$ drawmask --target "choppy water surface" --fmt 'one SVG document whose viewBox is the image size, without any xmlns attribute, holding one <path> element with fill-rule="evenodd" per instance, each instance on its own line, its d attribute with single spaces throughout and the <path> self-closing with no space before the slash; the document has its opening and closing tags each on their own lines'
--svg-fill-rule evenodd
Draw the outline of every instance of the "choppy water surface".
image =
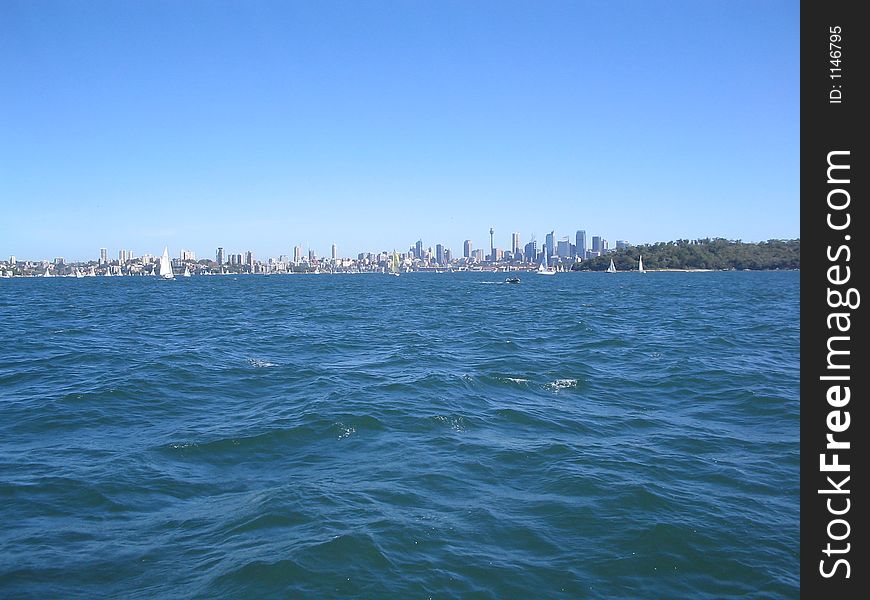
<svg viewBox="0 0 870 600">
<path fill-rule="evenodd" d="M 548 277 L 524 274 L 520 285 L 503 285 L 504 276 L 480 274 L 204 277 L 168 282 L 142 278 L 4 280 L 0 288 L 0 597 L 154 597 L 641 598 L 798 597 L 799 274 L 795 273 L 571 273 Z"/>
</svg>

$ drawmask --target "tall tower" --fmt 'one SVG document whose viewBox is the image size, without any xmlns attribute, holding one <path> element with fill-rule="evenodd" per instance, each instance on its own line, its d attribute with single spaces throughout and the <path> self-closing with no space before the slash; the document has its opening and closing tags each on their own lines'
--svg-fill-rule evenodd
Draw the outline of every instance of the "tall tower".
<svg viewBox="0 0 870 600">
<path fill-rule="evenodd" d="M 333 242 L 331 249 L 331 258 L 333 263 L 336 262 L 338 254 L 337 249 L 337 245 Z"/>
<path fill-rule="evenodd" d="M 100 248 L 100 257 L 99 264 L 107 264 L 108 260 L 107 259 L 107 249 L 105 248 Z"/>
<path fill-rule="evenodd" d="M 472 249 L 472 241 L 470 240 L 466 240 L 464 241 L 463 250 L 463 255 L 466 259 L 471 257 Z"/>
<path fill-rule="evenodd" d="M 515 256 L 521 251 L 520 236 L 519 232 L 513 232 L 511 235 L 511 251 Z"/>
<path fill-rule="evenodd" d="M 494 229 L 491 227 L 489 231 L 491 239 L 491 249 L 490 260 L 495 261 L 494 243 L 494 239 L 493 237 L 494 233 Z"/>
<path fill-rule="evenodd" d="M 220 265 L 221 265 L 225 263 L 225 252 L 223 247 L 218 247 L 216 253 L 216 262 Z"/>
<path fill-rule="evenodd" d="M 585 230 L 577 230 L 575 239 L 576 244 L 575 254 L 582 259 L 585 259 L 586 249 L 587 249 L 586 242 L 586 234 Z"/>
</svg>

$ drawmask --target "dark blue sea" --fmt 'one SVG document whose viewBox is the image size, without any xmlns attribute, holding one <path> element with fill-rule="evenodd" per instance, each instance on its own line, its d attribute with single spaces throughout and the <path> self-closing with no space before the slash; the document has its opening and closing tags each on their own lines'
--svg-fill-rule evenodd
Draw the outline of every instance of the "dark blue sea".
<svg viewBox="0 0 870 600">
<path fill-rule="evenodd" d="M 522 274 L 521 285 L 503 284 L 504 274 L 450 274 L 197 277 L 169 282 L 148 278 L 0 279 L 0 598 L 725 598 L 797 598 L 799 586 L 799 273 L 791 272 Z"/>
</svg>

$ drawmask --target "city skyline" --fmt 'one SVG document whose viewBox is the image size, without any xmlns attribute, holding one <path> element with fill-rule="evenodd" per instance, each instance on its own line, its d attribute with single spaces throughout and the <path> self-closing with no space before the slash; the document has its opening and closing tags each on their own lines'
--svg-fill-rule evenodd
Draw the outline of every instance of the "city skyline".
<svg viewBox="0 0 870 600">
<path fill-rule="evenodd" d="M 799 237 L 799 44 L 798 5 L 792 2 L 675 3 L 397 3 L 100 4 L 86 11 L 74 3 L 0 3 L 0 80 L 5 91 L 0 110 L 0 255 L 90 257 L 98 247 L 154 252 L 166 245 L 210 255 L 218 244 L 241 251 L 255 242 L 261 255 L 280 255 L 299 243 L 327 257 L 334 242 L 347 253 L 404 246 L 408 237 L 450 247 L 457 256 L 466 237 L 486 248 L 490 226 L 502 237 L 497 246 L 510 249 L 510 233 L 518 228 L 543 236 L 562 220 L 596 224 L 595 230 L 639 243 L 712 236 L 752 241 Z"/>
<path fill-rule="evenodd" d="M 478 256 L 478 260 L 491 260 L 490 229 L 483 244 L 475 242 L 474 238 L 466 238 L 456 247 L 437 241 L 428 242 L 420 238 L 414 242 L 390 246 L 373 246 L 344 252 L 339 241 L 328 244 L 329 251 L 323 253 L 312 247 L 299 244 L 290 244 L 276 253 L 260 253 L 251 243 L 234 249 L 226 246 L 215 246 L 210 250 L 193 249 L 189 246 L 173 248 L 167 244 L 141 251 L 125 248 L 94 247 L 92 252 L 83 256 L 77 256 L 67 253 L 33 256 L 11 251 L 0 256 L 14 256 L 27 261 L 53 261 L 60 258 L 67 262 L 123 263 L 146 256 L 154 258 L 160 255 L 163 247 L 169 248 L 171 257 L 184 261 L 211 260 L 221 264 L 230 264 L 230 257 L 251 253 L 256 260 L 264 260 L 286 256 L 291 263 L 307 262 L 313 256 L 319 260 L 352 259 L 362 254 L 373 254 L 398 252 L 402 255 L 429 252 L 434 256 L 439 250 L 448 252 L 453 259 Z M 637 241 L 620 238 L 616 239 L 580 229 L 563 234 L 554 228 L 541 237 L 531 234 L 525 238 L 521 232 L 513 230 L 508 233 L 509 242 L 501 245 L 493 235 L 493 246 L 496 251 L 502 253 L 526 253 L 529 243 L 536 243 L 539 253 L 546 246 L 550 256 L 586 258 L 585 252 L 605 252 L 632 246 L 709 238 L 714 239 L 722 236 L 699 236 L 683 237 L 670 240 Z M 752 243 L 766 241 L 770 239 L 800 239 L 794 238 L 768 238 L 764 240 L 739 240 Z M 585 253 L 579 256 L 575 250 L 582 247 Z M 474 253 L 483 252 L 482 257 Z"/>
</svg>

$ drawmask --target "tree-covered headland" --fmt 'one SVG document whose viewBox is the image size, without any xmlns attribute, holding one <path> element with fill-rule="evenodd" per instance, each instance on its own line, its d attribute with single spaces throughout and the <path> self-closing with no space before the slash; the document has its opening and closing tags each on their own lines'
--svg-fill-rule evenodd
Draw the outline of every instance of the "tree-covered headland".
<svg viewBox="0 0 870 600">
<path fill-rule="evenodd" d="M 638 257 L 642 255 L 644 268 L 648 270 L 663 269 L 757 270 L 800 269 L 800 239 L 788 240 L 772 240 L 756 243 L 747 243 L 719 238 L 693 240 L 681 240 L 625 247 L 598 257 L 573 264 L 572 270 L 604 271 L 608 267 L 612 258 L 617 270 L 636 270 Z"/>
</svg>

